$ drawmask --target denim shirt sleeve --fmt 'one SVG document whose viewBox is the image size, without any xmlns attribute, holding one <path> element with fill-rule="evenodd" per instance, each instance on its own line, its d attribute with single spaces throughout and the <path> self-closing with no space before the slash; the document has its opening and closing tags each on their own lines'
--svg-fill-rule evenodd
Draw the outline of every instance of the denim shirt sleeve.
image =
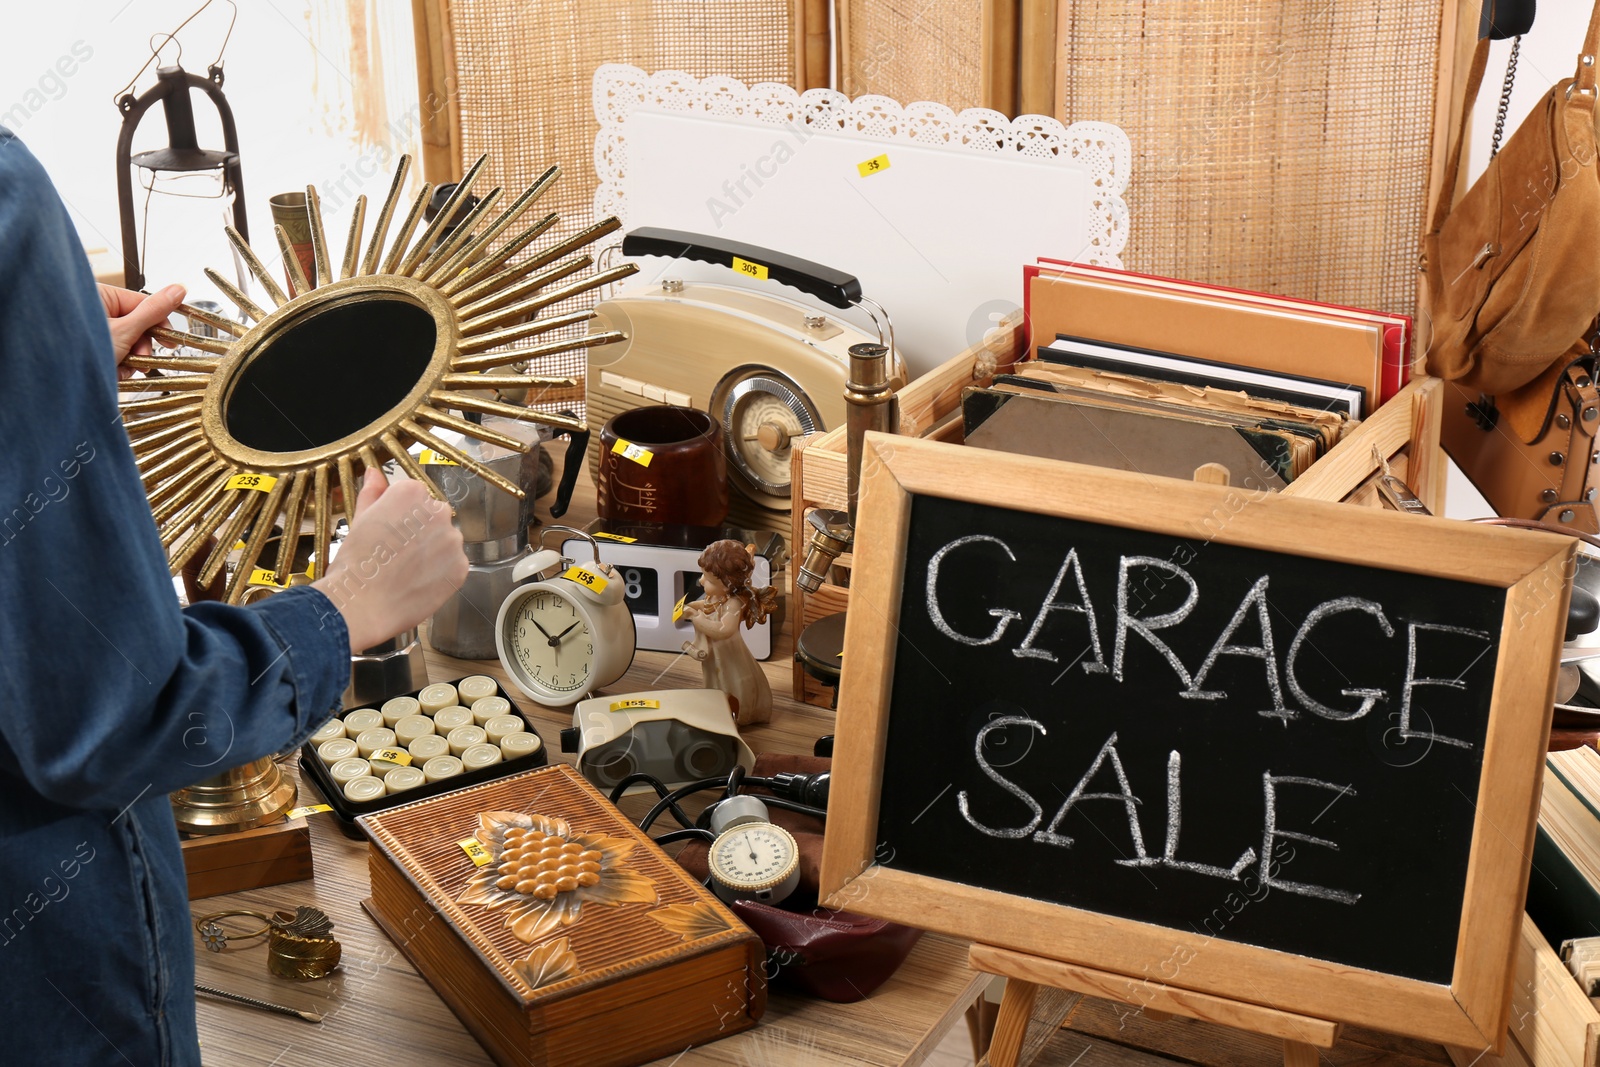
<svg viewBox="0 0 1600 1067">
<path fill-rule="evenodd" d="M 0 127 L 0 341 L 0 379 L 6 387 L 0 410 L 0 624 L 0 768 L 58 804 L 118 810 L 148 792 L 166 792 L 302 741 L 333 711 L 350 676 L 345 622 L 326 596 L 310 586 L 289 590 L 248 609 L 205 603 L 180 612 L 159 538 L 116 407 L 116 378 L 106 316 L 70 219 L 40 166 L 15 137 Z"/>
</svg>

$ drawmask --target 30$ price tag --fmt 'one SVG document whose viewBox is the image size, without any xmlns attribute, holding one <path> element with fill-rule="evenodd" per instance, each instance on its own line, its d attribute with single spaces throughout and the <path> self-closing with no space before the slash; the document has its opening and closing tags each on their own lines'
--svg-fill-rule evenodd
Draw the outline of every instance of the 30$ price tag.
<svg viewBox="0 0 1600 1067">
<path fill-rule="evenodd" d="M 458 846 L 463 850 L 476 866 L 481 867 L 491 862 L 492 856 L 489 850 L 479 841 L 475 838 L 470 837 L 457 842 Z"/>
<path fill-rule="evenodd" d="M 563 573 L 562 577 L 582 585 L 598 593 L 603 593 L 610 582 L 607 578 L 582 565 L 575 565 L 570 567 Z"/>
<path fill-rule="evenodd" d="M 769 268 L 761 264 L 733 256 L 731 266 L 734 271 L 748 277 L 763 281 L 769 278 Z"/>
<path fill-rule="evenodd" d="M 659 700 L 653 699 L 634 698 L 615 701 L 609 705 L 609 710 L 615 712 L 629 710 L 638 710 L 659 709 L 661 705 Z"/>
<path fill-rule="evenodd" d="M 384 763 L 399 767 L 406 767 L 411 765 L 412 757 L 407 751 L 396 748 L 381 748 L 373 751 L 368 760 L 373 763 Z"/>
<path fill-rule="evenodd" d="M 225 490 L 237 490 L 241 489 L 268 492 L 274 488 L 277 482 L 277 478 L 270 475 L 254 473 L 245 473 L 232 476 L 225 484 Z"/>
<path fill-rule="evenodd" d="M 619 438 L 612 447 L 612 452 L 643 466 L 648 467 L 654 455 L 649 449 Z"/>
<path fill-rule="evenodd" d="M 862 162 L 857 165 L 858 172 L 861 177 L 865 177 L 882 172 L 890 167 L 890 160 L 886 153 Z"/>
</svg>

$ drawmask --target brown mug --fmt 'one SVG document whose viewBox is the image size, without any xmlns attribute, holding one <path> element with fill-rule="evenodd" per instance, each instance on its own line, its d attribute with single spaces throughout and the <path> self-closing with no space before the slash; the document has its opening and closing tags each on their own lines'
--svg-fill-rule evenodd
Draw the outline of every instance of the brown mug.
<svg viewBox="0 0 1600 1067">
<path fill-rule="evenodd" d="M 316 283 L 315 256 L 305 192 L 291 192 L 274 195 L 270 198 L 269 203 L 274 226 L 283 226 L 300 266 L 313 289 Z M 286 265 L 284 271 L 290 296 L 299 295 L 291 273 Z"/>
<path fill-rule="evenodd" d="M 597 505 L 598 516 L 606 520 L 717 526 L 726 519 L 729 499 L 722 429 L 707 413 L 692 408 L 668 405 L 652 405 L 624 411 L 608 420 L 601 431 Z"/>
</svg>

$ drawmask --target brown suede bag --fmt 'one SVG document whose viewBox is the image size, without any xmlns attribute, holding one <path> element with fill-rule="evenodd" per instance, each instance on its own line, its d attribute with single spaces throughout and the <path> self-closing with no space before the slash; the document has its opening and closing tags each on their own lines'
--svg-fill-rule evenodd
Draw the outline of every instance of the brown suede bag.
<svg viewBox="0 0 1600 1067">
<path fill-rule="evenodd" d="M 1490 162 L 1485 172 L 1452 208 L 1463 144 L 1487 61 L 1488 39 L 1479 40 L 1470 72 L 1461 127 L 1448 158 L 1444 182 L 1424 249 L 1432 336 L 1428 351 L 1428 372 L 1468 391 L 1495 397 L 1525 386 L 1564 357 L 1600 314 L 1600 170 L 1597 165 L 1595 56 L 1600 44 L 1600 0 L 1596 1 L 1575 76 L 1554 86 Z"/>
</svg>

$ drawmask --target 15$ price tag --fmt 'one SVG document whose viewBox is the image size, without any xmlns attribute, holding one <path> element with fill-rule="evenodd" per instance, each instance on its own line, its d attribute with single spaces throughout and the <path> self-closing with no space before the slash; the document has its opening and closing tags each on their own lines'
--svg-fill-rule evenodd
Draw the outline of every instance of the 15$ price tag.
<svg viewBox="0 0 1600 1067">
<path fill-rule="evenodd" d="M 680 597 L 674 606 L 672 617 L 674 623 L 681 621 L 685 613 L 686 602 L 688 593 Z"/>
<path fill-rule="evenodd" d="M 643 466 L 648 467 L 654 455 L 649 449 L 619 438 L 612 447 L 612 452 Z"/>
<path fill-rule="evenodd" d="M 478 868 L 491 863 L 492 856 L 489 850 L 479 841 L 475 838 L 470 837 L 456 842 Z"/>
<path fill-rule="evenodd" d="M 655 699 L 634 698 L 615 701 L 609 705 L 609 710 L 615 712 L 629 710 L 636 710 L 659 709 L 661 705 L 659 700 Z"/>
<path fill-rule="evenodd" d="M 603 593 L 610 581 L 602 575 L 582 565 L 575 565 L 568 568 L 561 576 L 566 579 L 587 587 L 597 593 Z"/>
<path fill-rule="evenodd" d="M 591 536 L 598 540 L 604 540 L 619 543 L 632 544 L 637 542 L 637 538 L 602 531 L 596 532 Z"/>
<path fill-rule="evenodd" d="M 286 820 L 293 820 L 320 813 L 332 811 L 331 806 L 325 803 L 319 803 L 291 809 L 285 814 Z"/>
<path fill-rule="evenodd" d="M 418 456 L 419 465 L 459 466 L 457 462 L 447 456 L 431 449 L 424 449 Z"/>
</svg>

